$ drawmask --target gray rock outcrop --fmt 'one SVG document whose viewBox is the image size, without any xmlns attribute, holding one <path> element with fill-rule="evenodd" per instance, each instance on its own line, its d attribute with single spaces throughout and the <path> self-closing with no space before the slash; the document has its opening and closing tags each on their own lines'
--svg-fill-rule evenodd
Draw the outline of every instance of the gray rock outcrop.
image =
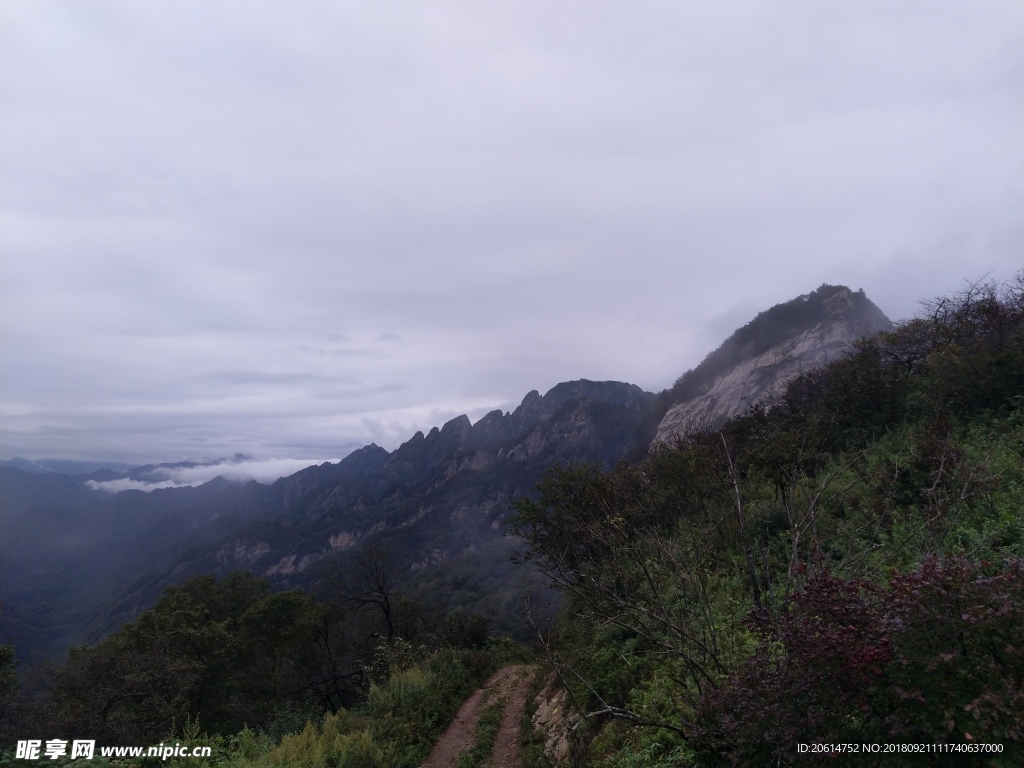
<svg viewBox="0 0 1024 768">
<path fill-rule="evenodd" d="M 863 294 L 842 286 L 823 286 L 818 291 L 768 311 L 739 331 L 695 369 L 680 379 L 677 388 L 689 391 L 670 408 L 660 422 L 653 442 L 671 443 L 696 430 L 719 426 L 728 419 L 742 414 L 767 394 L 782 387 L 794 377 L 814 366 L 825 363 L 849 352 L 857 340 L 891 328 L 893 323 Z M 769 325 L 788 313 L 801 312 L 800 302 L 818 302 L 820 306 L 807 307 L 801 314 L 802 323 L 798 323 L 784 339 L 773 338 L 779 334 L 768 330 Z M 700 369 L 705 366 L 721 368 L 721 359 L 729 359 L 732 364 L 712 377 Z M 785 308 L 774 319 L 772 311 Z"/>
</svg>

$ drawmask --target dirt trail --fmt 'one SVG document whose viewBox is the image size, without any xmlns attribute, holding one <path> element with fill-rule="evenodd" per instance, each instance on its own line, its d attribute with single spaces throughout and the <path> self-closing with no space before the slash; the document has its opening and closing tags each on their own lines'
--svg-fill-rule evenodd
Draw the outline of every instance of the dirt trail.
<svg viewBox="0 0 1024 768">
<path fill-rule="evenodd" d="M 527 665 L 513 665 L 504 668 L 493 674 L 482 687 L 473 693 L 462 705 L 451 724 L 442 735 L 421 768 L 452 768 L 461 753 L 473 747 L 475 743 L 475 728 L 481 712 L 494 697 L 511 692 L 508 703 L 505 708 L 501 725 L 495 744 L 494 758 L 498 758 L 498 745 L 509 743 L 515 745 L 502 747 L 511 755 L 515 762 L 495 762 L 494 766 L 518 766 L 518 729 L 530 677 L 534 668 Z M 511 732 L 515 728 L 510 742 L 506 731 Z"/>
<path fill-rule="evenodd" d="M 520 728 L 530 686 L 536 672 L 536 667 L 526 667 L 518 677 L 518 681 L 504 709 L 501 724 L 494 743 L 491 761 L 492 768 L 520 768 Z"/>
</svg>

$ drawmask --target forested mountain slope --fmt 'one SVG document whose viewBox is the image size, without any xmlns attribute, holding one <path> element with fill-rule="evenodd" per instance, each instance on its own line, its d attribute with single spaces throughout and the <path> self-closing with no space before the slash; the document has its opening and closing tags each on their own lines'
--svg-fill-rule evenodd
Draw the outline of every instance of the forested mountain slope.
<svg viewBox="0 0 1024 768">
<path fill-rule="evenodd" d="M 312 565 L 349 550 L 374 535 L 383 536 L 410 573 L 415 566 L 435 566 L 503 535 L 495 521 L 507 515 L 509 496 L 530 488 L 547 462 L 563 460 L 592 460 L 612 464 L 637 448 L 634 433 L 652 395 L 629 383 L 578 381 L 559 384 L 543 396 L 533 390 L 512 413 L 492 412 L 473 425 L 463 415 L 424 435 L 419 432 L 392 453 L 372 444 L 358 450 L 339 463 L 311 467 L 267 486 L 252 482 L 242 485 L 218 479 L 200 486 L 109 494 L 88 488 L 86 482 L 123 478 L 153 479 L 160 468 L 148 466 L 125 472 L 101 471 L 87 475 L 33 474 L 11 467 L 0 467 L 3 601 L 11 609 L 3 611 L 0 637 L 17 639 L 22 658 L 102 636 L 153 603 L 165 587 L 198 573 L 222 574 L 244 567 L 283 586 L 312 584 L 321 572 Z M 495 571 L 510 572 L 507 552 L 501 549 Z M 481 580 L 476 602 L 484 598 L 488 580 Z"/>
<path fill-rule="evenodd" d="M 1009 286 L 975 285 L 957 295 L 927 303 L 920 317 L 857 344 L 854 354 L 802 374 L 746 415 L 654 449 L 645 461 L 606 472 L 585 465 L 552 469 L 546 476 L 537 499 L 520 499 L 510 526 L 528 540 L 524 561 L 547 574 L 566 597 L 566 610 L 545 640 L 545 654 L 572 692 L 584 722 L 571 732 L 575 765 L 758 766 L 800 764 L 797 744 L 935 744 L 936 765 L 957 764 L 1016 767 L 1024 755 L 1024 278 Z M 857 766 L 917 766 L 923 756 L 897 753 L 853 755 Z M 987 755 L 964 746 L 983 742 L 999 748 Z"/>
<path fill-rule="evenodd" d="M 286 516 L 249 522 L 217 541 L 190 546 L 161 568 L 147 570 L 114 592 L 96 611 L 103 623 L 96 631 L 110 629 L 151 603 L 166 586 L 202 572 L 222 576 L 241 568 L 268 579 L 279 588 L 315 588 L 332 568 L 332 559 L 350 557 L 371 541 L 382 541 L 409 580 L 437 585 L 429 590 L 431 599 L 446 601 L 445 607 L 486 613 L 508 632 L 522 609 L 521 590 L 531 588 L 509 563 L 510 551 L 502 523 L 509 513 L 510 499 L 530 491 L 545 467 L 560 461 L 593 461 L 609 467 L 635 450 L 635 432 L 651 396 L 628 383 L 579 381 L 560 384 L 542 397 L 533 391 L 513 413 L 493 412 L 473 425 L 463 415 L 424 435 L 418 433 L 393 452 L 374 475 L 360 485 L 344 482 L 327 482 L 292 505 Z M 452 577 L 464 583 L 457 594 L 443 584 Z M 515 598 L 507 593 L 516 582 Z"/>
</svg>

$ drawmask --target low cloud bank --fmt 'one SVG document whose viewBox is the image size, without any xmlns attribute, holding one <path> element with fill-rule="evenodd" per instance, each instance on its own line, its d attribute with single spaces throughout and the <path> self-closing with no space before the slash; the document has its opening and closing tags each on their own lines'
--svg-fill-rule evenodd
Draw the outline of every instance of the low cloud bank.
<svg viewBox="0 0 1024 768">
<path fill-rule="evenodd" d="M 87 480 L 85 484 L 93 490 L 101 490 L 114 494 L 129 490 L 140 490 L 146 492 L 159 489 L 177 487 L 182 487 L 184 484 L 175 483 L 171 481 L 155 482 L 149 482 L 130 479 L 132 478 L 121 478 L 116 480 L 106 481 Z"/>
<path fill-rule="evenodd" d="M 288 476 L 308 467 L 326 462 L 334 463 L 340 459 L 283 459 L 275 458 L 259 460 L 246 457 L 238 457 L 230 460 L 205 460 L 201 463 L 189 463 L 181 465 L 162 465 L 150 468 L 132 470 L 127 477 L 104 481 L 89 480 L 85 483 L 90 488 L 114 494 L 129 490 L 140 490 L 146 492 L 160 489 L 202 485 L 219 476 L 232 482 L 246 482 L 254 480 L 262 484 L 269 484 L 282 477 Z"/>
</svg>

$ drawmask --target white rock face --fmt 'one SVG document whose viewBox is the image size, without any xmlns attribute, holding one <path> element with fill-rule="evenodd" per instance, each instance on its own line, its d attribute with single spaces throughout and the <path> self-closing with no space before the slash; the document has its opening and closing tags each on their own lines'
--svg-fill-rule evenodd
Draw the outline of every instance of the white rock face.
<svg viewBox="0 0 1024 768">
<path fill-rule="evenodd" d="M 850 289 L 842 288 L 825 301 L 827 316 L 823 322 L 751 359 L 742 362 L 715 379 L 704 393 L 694 398 L 674 404 L 662 419 L 653 442 L 673 443 L 687 434 L 708 425 L 717 425 L 732 417 L 740 415 L 771 391 L 782 387 L 791 379 L 813 366 L 832 360 L 849 352 L 854 341 L 890 328 L 892 324 L 874 304 L 868 302 L 857 308 Z"/>
</svg>

